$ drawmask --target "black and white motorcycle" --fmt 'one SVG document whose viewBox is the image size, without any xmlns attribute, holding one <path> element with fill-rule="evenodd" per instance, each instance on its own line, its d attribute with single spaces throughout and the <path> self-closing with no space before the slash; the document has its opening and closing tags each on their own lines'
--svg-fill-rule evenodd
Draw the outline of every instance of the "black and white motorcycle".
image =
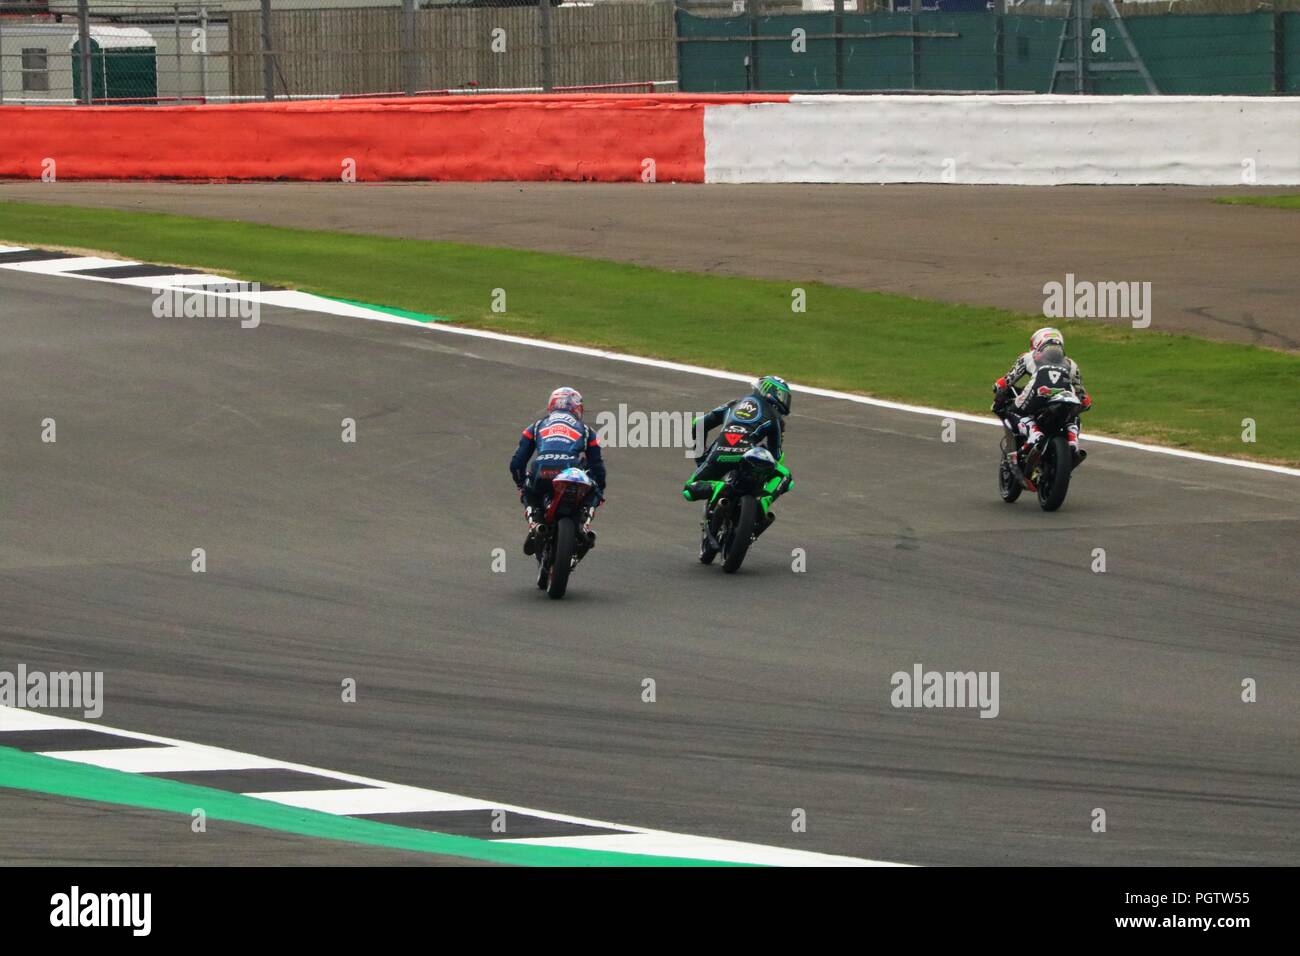
<svg viewBox="0 0 1300 956">
<path fill-rule="evenodd" d="M 1018 453 L 1021 439 L 1004 417 L 999 474 L 999 492 L 1003 501 L 1013 504 L 1024 490 L 1035 492 L 1043 511 L 1054 511 L 1060 508 L 1067 495 L 1074 463 L 1069 442 L 1069 428 L 1087 408 L 1071 387 L 1069 370 L 1059 366 L 1045 365 L 1039 367 L 1025 389 L 1034 392 L 1026 405 L 1043 436 L 1021 461 L 1013 458 L 1012 453 Z M 1018 401 L 1022 393 L 1012 388 L 1013 397 Z"/>
</svg>

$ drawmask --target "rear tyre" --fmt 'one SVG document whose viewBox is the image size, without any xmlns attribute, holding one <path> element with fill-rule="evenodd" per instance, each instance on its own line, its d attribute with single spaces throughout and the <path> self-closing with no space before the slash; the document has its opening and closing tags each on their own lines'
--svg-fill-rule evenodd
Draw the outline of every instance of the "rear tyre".
<svg viewBox="0 0 1300 956">
<path fill-rule="evenodd" d="M 746 495 L 742 498 L 738 516 L 729 535 L 724 543 L 723 558 L 724 556 L 723 569 L 725 573 L 733 573 L 741 567 L 752 539 L 759 508 L 757 500 L 751 495 Z"/>
<path fill-rule="evenodd" d="M 1039 504 L 1042 510 L 1051 512 L 1060 508 L 1066 498 L 1071 474 L 1072 461 L 1067 441 L 1064 436 L 1057 435 L 1051 439 L 1050 443 L 1043 456 L 1041 477 L 1037 484 Z"/>
<path fill-rule="evenodd" d="M 555 526 L 555 542 L 547 589 L 548 596 L 553 599 L 560 599 L 565 595 L 575 546 L 576 528 L 572 518 L 560 518 Z"/>
</svg>

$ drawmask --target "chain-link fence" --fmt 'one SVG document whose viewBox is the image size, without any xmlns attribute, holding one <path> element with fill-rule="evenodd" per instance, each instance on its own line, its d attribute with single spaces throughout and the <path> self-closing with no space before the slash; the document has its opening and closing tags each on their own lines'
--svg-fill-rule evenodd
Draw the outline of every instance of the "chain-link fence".
<svg viewBox="0 0 1300 956">
<path fill-rule="evenodd" d="M 1300 0 L 1165 0 L 1108 4 L 1101 0 L 816 0 L 368 0 L 0 0 L 0 103 L 181 103 L 481 92 L 1008 91 L 1214 93 L 1297 93 L 1300 84 Z"/>
<path fill-rule="evenodd" d="M 140 2 L 96 3 L 79 10 L 77 3 L 22 3 L 0 0 L 0 103 L 26 104 L 91 102 L 105 104 L 201 102 L 228 97 L 230 91 L 228 66 L 228 23 L 219 4 Z"/>
<path fill-rule="evenodd" d="M 1157 3 L 1096 0 L 758 0 L 679 0 L 677 15 L 679 89 L 685 92 L 1032 92 L 1236 94 L 1292 94 L 1300 92 L 1300 11 L 1300 0 L 1163 0 Z"/>
<path fill-rule="evenodd" d="M 542 3 L 517 0 L 231 0 L 166 3 L 129 0 L 53 0 L 41 3 L 0 0 L 0 102 L 30 104 L 92 102 L 98 104 L 222 102 L 247 100 L 481 92 L 669 91 L 676 88 L 677 52 L 672 0 L 584 0 Z"/>
</svg>

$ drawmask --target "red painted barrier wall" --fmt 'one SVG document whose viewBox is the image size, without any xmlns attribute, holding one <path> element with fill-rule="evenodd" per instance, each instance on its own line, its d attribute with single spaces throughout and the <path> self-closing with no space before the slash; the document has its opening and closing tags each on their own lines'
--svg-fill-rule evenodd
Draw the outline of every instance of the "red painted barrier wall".
<svg viewBox="0 0 1300 956">
<path fill-rule="evenodd" d="M 702 182 L 704 169 L 703 107 L 709 103 L 781 100 L 785 97 L 574 94 L 539 96 L 481 96 L 307 101 L 229 105 L 92 107 L 54 106 L 0 107 L 0 177 L 40 178 L 45 160 L 53 158 L 58 179 L 255 179 L 340 180 L 346 159 L 354 160 L 356 180 L 508 180 L 641 181 L 645 159 L 654 159 L 656 181 Z"/>
</svg>

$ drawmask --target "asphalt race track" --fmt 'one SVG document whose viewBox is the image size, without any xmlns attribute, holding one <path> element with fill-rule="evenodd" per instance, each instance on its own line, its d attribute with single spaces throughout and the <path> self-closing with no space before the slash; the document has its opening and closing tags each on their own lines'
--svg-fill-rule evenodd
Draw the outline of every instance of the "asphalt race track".
<svg viewBox="0 0 1300 956">
<path fill-rule="evenodd" d="M 556 384 L 579 386 L 589 409 L 703 410 L 737 393 L 735 384 L 677 372 L 384 324 L 267 309 L 257 330 L 230 320 L 153 318 L 147 290 L 0 272 L 4 411 L 0 459 L 0 666 L 106 671 L 106 725 L 626 824 L 915 864 L 1300 864 L 1300 648 L 1299 644 L 1300 478 L 1096 445 L 1059 514 L 996 498 L 994 429 L 958 422 L 956 443 L 941 442 L 938 419 L 797 394 L 787 448 L 797 486 L 736 577 L 695 562 L 697 511 L 677 494 L 690 465 L 679 448 L 609 449 L 609 503 L 599 515 L 600 542 L 557 603 L 536 590 L 506 463 L 519 433 Z M 215 828 L 231 852 L 197 851 L 187 826 L 125 825 L 123 809 L 0 790 L 0 863 L 85 857 L 41 838 L 59 813 L 93 824 L 95 860 L 139 863 L 142 826 L 162 862 L 422 862 L 406 855 Z M 892 708 L 890 674 L 924 668 L 1000 672 L 1000 714 Z M 340 442 L 342 418 L 357 419 L 357 444 Z M 340 702 L 340 680 L 356 678 L 358 702 Z M 189 570 L 193 548 L 207 549 L 207 573 Z M 1258 703 L 1241 702 L 1241 681 L 1258 681 Z M 57 419 L 57 443 L 40 442 L 44 418 Z M 807 810 L 807 833 L 791 832 L 792 809 Z M 791 572 L 793 548 L 806 549 L 807 573 Z M 1107 573 L 1092 573 L 1093 549 L 1106 549 Z M 1096 807 L 1106 809 L 1107 832 L 1090 832 Z M 508 553 L 507 573 L 491 572 L 496 547 Z M 642 702 L 643 679 L 656 680 L 657 702 Z"/>
</svg>

